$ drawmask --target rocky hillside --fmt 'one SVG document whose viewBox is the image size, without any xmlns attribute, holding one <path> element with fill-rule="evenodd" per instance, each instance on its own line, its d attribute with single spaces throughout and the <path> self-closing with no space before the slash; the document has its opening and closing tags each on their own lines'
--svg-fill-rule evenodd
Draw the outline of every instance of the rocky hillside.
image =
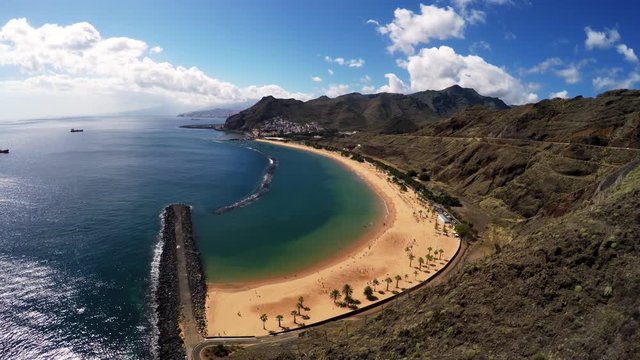
<svg viewBox="0 0 640 360">
<path fill-rule="evenodd" d="M 432 180 L 425 183 L 431 188 L 442 188 L 460 197 L 465 207 L 455 209 L 481 231 L 480 241 L 470 244 L 471 258 L 462 269 L 445 283 L 420 290 L 416 295 L 399 301 L 375 316 L 331 324 L 307 332 L 295 341 L 253 348 L 236 353 L 235 357 L 253 359 L 405 359 L 633 359 L 640 358 L 640 154 L 638 147 L 640 91 L 612 91 L 591 99 L 554 100 L 497 111 L 472 107 L 449 118 L 426 124 L 418 131 L 410 134 L 383 134 L 359 133 L 353 136 L 321 139 L 321 144 L 347 148 L 381 159 L 405 170 L 426 171 Z"/>
<path fill-rule="evenodd" d="M 482 107 L 471 107 L 444 121 L 426 124 L 418 133 L 419 135 L 440 136 L 504 138 L 557 142 L 566 142 L 623 147 L 633 147 L 640 148 L 640 90 L 616 90 L 601 94 L 595 98 L 586 98 L 578 97 L 566 100 L 561 99 L 545 100 L 535 104 L 513 107 L 506 110 L 494 110 Z"/>
<path fill-rule="evenodd" d="M 328 129 L 371 131 L 379 133 L 401 133 L 412 132 L 430 121 L 445 118 L 473 105 L 491 109 L 507 109 L 507 105 L 499 99 L 481 96 L 475 90 L 453 86 L 440 91 L 424 91 L 408 95 L 383 93 L 368 95 L 354 93 L 340 96 L 332 99 L 325 96 L 305 102 L 292 99 L 277 99 L 271 96 L 265 97 L 253 106 L 227 119 L 225 125 L 228 129 L 241 130 L 250 130 L 262 123 L 276 117 L 298 123 L 307 123 L 316 122 Z"/>
</svg>

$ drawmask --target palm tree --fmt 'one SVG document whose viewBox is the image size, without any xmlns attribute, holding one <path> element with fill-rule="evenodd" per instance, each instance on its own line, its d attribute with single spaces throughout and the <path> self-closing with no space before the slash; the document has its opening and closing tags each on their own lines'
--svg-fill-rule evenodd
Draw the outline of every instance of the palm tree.
<svg viewBox="0 0 640 360">
<path fill-rule="evenodd" d="M 428 260 L 429 262 L 434 261 L 435 257 L 432 255 L 428 255 Z"/>
<path fill-rule="evenodd" d="M 414 270 L 414 280 L 417 280 L 418 271 L 416 270 Z"/>
<path fill-rule="evenodd" d="M 448 232 L 447 227 L 444 227 L 443 230 L 444 235 L 447 236 L 448 236 Z"/>
<path fill-rule="evenodd" d="M 341 296 L 340 291 L 336 289 L 335 289 L 331 291 L 330 296 L 334 303 L 337 303 L 337 301 Z"/>
<path fill-rule="evenodd" d="M 412 262 L 415 258 L 415 256 L 411 253 L 409 253 L 408 256 L 408 258 L 410 262 L 410 268 L 412 264 Z"/>
<path fill-rule="evenodd" d="M 263 329 L 266 330 L 265 324 L 268 319 L 268 316 L 265 314 L 261 314 L 260 317 L 260 319 L 263 323 Z"/>
<path fill-rule="evenodd" d="M 374 287 L 374 292 L 376 288 L 380 283 L 378 280 L 379 279 L 374 279 L 372 283 Z"/>
<path fill-rule="evenodd" d="M 297 324 L 296 317 L 298 314 L 298 313 L 296 310 L 292 310 L 290 314 L 293 316 L 293 320 L 294 324 Z"/>
<path fill-rule="evenodd" d="M 296 306 L 300 309 L 304 309 L 304 299 L 301 295 L 298 299 L 298 302 Z"/>
<path fill-rule="evenodd" d="M 296 302 L 296 307 L 298 314 L 299 315 L 303 315 L 301 314 L 302 304 L 298 302 L 297 304 Z"/>
<path fill-rule="evenodd" d="M 437 221 L 436 221 L 434 225 L 435 230 L 438 231 L 439 231 L 439 225 Z"/>
<path fill-rule="evenodd" d="M 424 262 L 424 259 L 421 257 L 419 257 L 418 260 L 419 265 L 419 269 L 421 270 Z"/>
<path fill-rule="evenodd" d="M 342 289 L 342 293 L 344 294 L 345 300 L 350 300 L 353 293 L 353 289 L 349 284 L 345 284 Z"/>
<path fill-rule="evenodd" d="M 438 250 L 439 254 L 438 260 L 441 260 L 442 255 L 444 252 L 444 250 L 442 249 L 440 249 Z"/>
<path fill-rule="evenodd" d="M 363 292 L 367 299 L 371 299 L 373 296 L 373 290 L 370 286 L 366 286 L 364 289 L 364 292 Z"/>
<path fill-rule="evenodd" d="M 276 318 L 278 322 L 278 326 L 281 327 L 282 327 L 281 325 L 281 321 L 282 321 L 284 317 L 281 315 L 277 315 Z"/>
<path fill-rule="evenodd" d="M 388 289 L 390 283 L 393 281 L 390 277 L 388 277 L 383 281 L 385 281 L 387 285 L 386 290 L 389 291 L 389 287 Z"/>
<path fill-rule="evenodd" d="M 433 249 L 430 245 L 427 249 L 428 250 L 428 254 L 432 254 L 431 253 Z"/>
<path fill-rule="evenodd" d="M 396 284 L 396 288 L 400 287 L 399 286 L 399 281 L 403 278 L 399 275 L 397 275 L 395 276 Z"/>
</svg>

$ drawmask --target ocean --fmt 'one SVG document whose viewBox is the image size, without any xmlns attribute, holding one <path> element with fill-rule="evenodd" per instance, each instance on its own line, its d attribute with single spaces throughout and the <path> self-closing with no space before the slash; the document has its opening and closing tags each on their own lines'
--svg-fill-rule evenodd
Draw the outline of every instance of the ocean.
<svg viewBox="0 0 640 360">
<path fill-rule="evenodd" d="M 155 329 L 152 301 L 154 251 L 158 246 L 159 216 L 164 206 L 176 202 L 192 204 L 195 235 L 200 248 L 208 282 L 233 282 L 269 278 L 305 268 L 334 255 L 357 239 L 380 213 L 380 205 L 374 194 L 354 175 L 335 163 L 318 155 L 254 142 L 228 141 L 229 135 L 209 130 L 181 129 L 178 125 L 199 123 L 190 119 L 158 117 L 105 117 L 5 122 L 0 125 L 0 148 L 10 148 L 10 154 L 0 154 L 0 359 L 152 358 Z M 242 207 L 220 214 L 215 210 L 242 200 L 256 191 L 269 164 L 268 156 L 275 157 L 277 165 L 269 188 L 262 196 Z M 70 133 L 69 128 L 84 128 L 83 133 Z"/>
</svg>

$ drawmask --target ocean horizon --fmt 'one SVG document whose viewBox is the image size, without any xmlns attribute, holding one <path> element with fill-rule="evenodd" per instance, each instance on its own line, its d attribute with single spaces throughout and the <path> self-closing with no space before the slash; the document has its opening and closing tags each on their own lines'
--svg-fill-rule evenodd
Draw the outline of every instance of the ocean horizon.
<svg viewBox="0 0 640 360">
<path fill-rule="evenodd" d="M 19 121 L 0 125 L 0 142 L 12 152 L 0 158 L 0 246 L 0 327 L 7 330 L 0 334 L 0 353 L 9 358 L 151 358 L 154 330 L 152 269 L 159 242 L 160 212 L 169 203 L 186 203 L 193 206 L 194 229 L 201 253 L 207 281 L 219 283 L 258 280 L 299 271 L 331 257 L 355 242 L 380 213 L 379 201 L 373 192 L 356 176 L 329 159 L 299 151 L 253 142 L 227 141 L 230 135 L 208 130 L 180 129 L 179 125 L 206 122 L 180 117 L 101 117 Z M 278 160 L 269 189 L 258 200 L 223 214 L 215 214 L 215 209 L 232 204 L 253 193 L 260 183 L 269 162 L 265 154 Z M 83 128 L 84 133 L 70 133 L 69 128 Z"/>
</svg>

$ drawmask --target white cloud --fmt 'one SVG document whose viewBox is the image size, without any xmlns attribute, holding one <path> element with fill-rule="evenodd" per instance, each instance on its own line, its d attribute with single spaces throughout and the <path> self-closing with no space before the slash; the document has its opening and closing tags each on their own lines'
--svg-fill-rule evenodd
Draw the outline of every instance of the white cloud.
<svg viewBox="0 0 640 360">
<path fill-rule="evenodd" d="M 618 44 L 616 48 L 619 54 L 623 55 L 623 56 L 625 60 L 634 63 L 638 62 L 638 58 L 633 49 L 624 44 Z"/>
<path fill-rule="evenodd" d="M 476 54 L 481 51 L 490 51 L 491 47 L 489 43 L 485 41 L 476 41 L 469 47 L 469 51 L 474 54 Z"/>
<path fill-rule="evenodd" d="M 510 40 L 515 40 L 517 37 L 515 33 L 511 32 L 506 32 L 504 35 L 505 40 L 512 41 Z"/>
<path fill-rule="evenodd" d="M 335 75 L 334 74 L 334 71 L 331 69 L 327 69 L 328 74 L 331 76 Z"/>
<path fill-rule="evenodd" d="M 402 80 L 398 78 L 394 73 L 388 73 L 383 76 L 388 79 L 388 84 L 383 86 L 378 89 L 378 92 L 395 93 L 405 93 L 407 90 L 407 88 Z"/>
<path fill-rule="evenodd" d="M 581 79 L 581 75 L 578 66 L 572 64 L 567 67 L 563 69 L 559 70 L 558 70 L 554 73 L 559 77 L 563 78 L 566 84 L 573 84 L 578 83 Z"/>
<path fill-rule="evenodd" d="M 548 58 L 541 62 L 528 69 L 522 69 L 521 72 L 523 74 L 542 74 L 546 73 L 549 69 L 563 64 L 563 62 L 560 58 L 552 57 L 553 58 Z"/>
<path fill-rule="evenodd" d="M 463 15 L 465 19 L 469 24 L 474 25 L 481 23 L 485 23 L 486 21 L 486 13 L 483 11 L 475 9 L 470 9 L 467 13 Z"/>
<path fill-rule="evenodd" d="M 375 87 L 372 85 L 364 85 L 361 90 L 361 92 L 366 94 L 373 93 L 375 91 Z"/>
<path fill-rule="evenodd" d="M 406 68 L 410 75 L 412 91 L 419 91 L 431 89 L 440 90 L 456 84 L 465 87 L 473 88 L 482 95 L 499 97 L 508 103 L 515 104 L 520 104 L 537 100 L 537 94 L 530 92 L 525 85 L 501 68 L 488 63 L 481 57 L 474 55 L 463 56 L 458 54 L 451 48 L 447 46 L 428 48 L 423 49 L 416 55 L 409 57 L 406 63 Z"/>
<path fill-rule="evenodd" d="M 154 46 L 148 51 L 153 54 L 158 54 L 162 52 L 163 52 L 164 49 L 163 48 L 158 46 Z"/>
<path fill-rule="evenodd" d="M 372 19 L 368 19 L 366 22 L 366 24 L 372 24 L 376 26 L 380 26 L 379 22 L 376 20 Z"/>
<path fill-rule="evenodd" d="M 394 11 L 394 18 L 391 23 L 378 27 L 378 32 L 384 35 L 388 35 L 392 43 L 388 48 L 389 53 L 400 51 L 406 54 L 413 54 L 416 45 L 421 44 L 427 44 L 433 39 L 444 40 L 452 38 L 464 38 L 464 31 L 465 21 L 452 7 L 440 8 L 436 6 L 420 4 L 420 14 L 415 13 L 410 10 L 398 8 Z"/>
<path fill-rule="evenodd" d="M 363 83 L 370 83 L 372 79 L 371 78 L 369 75 L 366 75 L 360 79 L 360 82 Z"/>
<path fill-rule="evenodd" d="M 607 49 L 613 46 L 621 40 L 621 37 L 619 33 L 616 29 L 606 29 L 602 32 L 594 30 L 589 27 L 585 27 L 585 32 L 587 36 L 585 41 L 585 45 L 588 50 L 599 49 Z M 622 55 L 625 60 L 632 63 L 638 63 L 638 58 L 633 49 L 622 43 L 615 46 L 618 53 Z"/>
<path fill-rule="evenodd" d="M 323 80 L 321 77 L 318 76 L 314 76 L 310 79 L 314 82 L 318 82 L 317 83 L 324 81 Z"/>
<path fill-rule="evenodd" d="M 452 0 L 451 3 L 453 6 L 459 13 L 470 25 L 474 25 L 480 23 L 486 23 L 486 12 L 475 8 L 471 8 L 472 6 L 476 7 L 480 6 L 485 8 L 489 5 L 503 5 L 512 4 L 512 0 Z"/>
<path fill-rule="evenodd" d="M 354 67 L 359 68 L 363 66 L 364 66 L 365 61 L 363 59 L 359 58 L 357 59 L 353 59 L 349 60 L 348 65 L 350 67 Z"/>
<path fill-rule="evenodd" d="M 350 86 L 346 84 L 333 84 L 328 87 L 330 88 L 325 89 L 325 95 L 332 98 L 345 94 L 350 92 Z"/>
<path fill-rule="evenodd" d="M 623 89 L 628 89 L 633 88 L 636 84 L 640 83 L 640 72 L 636 71 L 632 71 L 625 79 L 621 79 L 614 77 L 617 71 L 613 71 L 611 75 L 605 76 L 597 77 L 593 79 L 593 83 L 594 87 L 598 90 Z"/>
<path fill-rule="evenodd" d="M 36 28 L 31 26 L 26 19 L 11 19 L 0 30 L 0 65 L 18 69 L 23 75 L 21 80 L 0 81 L 0 89 L 13 89 L 12 99 L 16 99 L 22 93 L 24 100 L 12 106 L 15 112 L 12 116 L 28 117 L 33 111 L 32 101 L 26 100 L 31 93 L 44 98 L 48 93 L 52 99 L 60 99 L 65 96 L 71 99 L 91 99 L 96 109 L 101 107 L 95 101 L 122 105 L 109 109 L 113 112 L 137 109 L 161 105 L 184 109 L 242 103 L 268 95 L 309 99 L 307 94 L 289 92 L 276 85 L 240 87 L 211 77 L 195 67 L 188 68 L 164 62 L 157 62 L 146 56 L 147 51 L 156 52 L 144 42 L 136 39 L 124 37 L 103 38 L 96 28 L 85 22 L 62 26 L 50 23 Z M 96 100 L 93 94 L 100 91 L 104 98 Z M 65 115 L 51 113 L 50 116 Z M 42 103 L 51 105 L 51 101 Z M 75 109 L 71 106 L 67 111 Z"/>
<path fill-rule="evenodd" d="M 324 60 L 329 63 L 334 63 L 341 66 L 345 66 L 355 68 L 360 68 L 364 66 L 365 62 L 362 58 L 346 59 L 342 57 L 337 57 L 333 58 L 329 56 L 324 56 Z"/>
<path fill-rule="evenodd" d="M 615 43 L 620 40 L 620 35 L 616 29 L 607 29 L 601 32 L 594 30 L 587 26 L 584 29 L 587 37 L 585 41 L 585 46 L 589 51 L 596 48 L 601 49 L 605 49 L 611 47 Z"/>
<path fill-rule="evenodd" d="M 549 94 L 549 99 L 558 98 L 564 99 L 568 98 L 568 92 L 567 90 L 563 90 L 558 92 L 553 92 Z"/>
</svg>

